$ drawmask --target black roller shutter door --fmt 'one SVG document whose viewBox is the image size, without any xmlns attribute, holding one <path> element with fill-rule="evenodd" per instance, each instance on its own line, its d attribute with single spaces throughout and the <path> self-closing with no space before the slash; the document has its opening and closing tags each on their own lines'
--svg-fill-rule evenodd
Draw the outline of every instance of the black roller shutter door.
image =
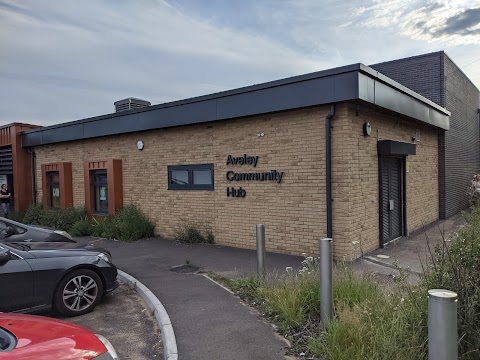
<svg viewBox="0 0 480 360">
<path fill-rule="evenodd" d="M 382 211 L 383 215 L 382 220 L 382 234 L 383 244 L 402 235 L 402 212 L 403 208 L 402 199 L 402 160 L 397 158 L 392 158 L 384 157 L 382 163 L 382 187 L 381 191 L 382 197 Z"/>
</svg>

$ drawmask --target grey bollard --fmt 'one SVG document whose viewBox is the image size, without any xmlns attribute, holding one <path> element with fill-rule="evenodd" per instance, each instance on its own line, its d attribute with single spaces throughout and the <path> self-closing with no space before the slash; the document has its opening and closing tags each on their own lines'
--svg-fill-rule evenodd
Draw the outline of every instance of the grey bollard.
<svg viewBox="0 0 480 360">
<path fill-rule="evenodd" d="M 257 259 L 257 274 L 260 276 L 264 277 L 266 272 L 265 263 L 266 246 L 265 245 L 265 226 L 262 224 L 257 224 L 256 227 L 256 237 Z"/>
<path fill-rule="evenodd" d="M 320 315 L 322 326 L 325 326 L 326 322 L 333 318 L 333 263 L 332 238 L 320 238 L 320 256 L 319 260 L 320 274 Z"/>
<path fill-rule="evenodd" d="M 438 289 L 428 290 L 428 360 L 458 360 L 458 352 L 457 307 L 457 293 L 448 290 Z"/>
</svg>

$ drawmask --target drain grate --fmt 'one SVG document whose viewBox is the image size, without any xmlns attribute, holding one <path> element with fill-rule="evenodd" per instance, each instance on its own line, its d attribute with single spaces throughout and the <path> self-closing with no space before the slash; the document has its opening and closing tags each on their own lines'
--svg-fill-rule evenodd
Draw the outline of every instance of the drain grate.
<svg viewBox="0 0 480 360">
<path fill-rule="evenodd" d="M 184 264 L 184 265 L 175 266 L 170 269 L 170 271 L 178 273 L 193 273 L 197 272 L 200 268 L 199 267 L 188 264 Z"/>
</svg>

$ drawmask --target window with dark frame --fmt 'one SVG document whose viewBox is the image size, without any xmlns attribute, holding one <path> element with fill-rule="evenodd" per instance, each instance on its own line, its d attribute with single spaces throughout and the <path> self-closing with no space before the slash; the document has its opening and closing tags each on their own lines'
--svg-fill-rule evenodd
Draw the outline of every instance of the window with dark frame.
<svg viewBox="0 0 480 360">
<path fill-rule="evenodd" d="M 61 207 L 60 202 L 60 189 L 59 172 L 57 171 L 53 171 L 51 172 L 47 172 L 47 179 L 48 183 L 49 197 L 48 199 L 49 203 L 48 205 L 52 208 L 59 208 Z"/>
<path fill-rule="evenodd" d="M 214 191 L 214 168 L 213 164 L 201 164 L 199 165 L 190 165 L 168 166 L 168 190 L 205 190 Z"/>
<path fill-rule="evenodd" d="M 108 183 L 107 170 L 95 170 L 91 172 L 92 179 L 93 191 L 94 213 L 99 214 L 108 214 Z"/>
</svg>

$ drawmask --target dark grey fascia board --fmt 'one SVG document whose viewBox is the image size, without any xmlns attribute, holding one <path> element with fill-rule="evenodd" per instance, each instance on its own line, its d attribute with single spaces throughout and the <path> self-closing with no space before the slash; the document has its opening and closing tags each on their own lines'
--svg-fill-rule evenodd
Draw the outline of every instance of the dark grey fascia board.
<svg viewBox="0 0 480 360">
<path fill-rule="evenodd" d="M 390 156 L 399 156 L 416 155 L 416 144 L 402 142 L 390 140 L 382 140 L 377 142 L 377 151 L 379 155 Z"/>
<path fill-rule="evenodd" d="M 120 134 L 172 127 L 196 124 L 271 113 L 326 104 L 360 99 L 386 108 L 442 128 L 448 127 L 448 112 L 417 94 L 362 64 L 356 64 L 342 67 L 270 82 L 199 97 L 116 113 L 25 131 L 22 135 L 22 146 L 27 147 Z M 402 94 L 402 101 L 396 102 L 391 99 L 397 95 Z M 415 111 L 407 110 L 410 105 Z"/>
</svg>

